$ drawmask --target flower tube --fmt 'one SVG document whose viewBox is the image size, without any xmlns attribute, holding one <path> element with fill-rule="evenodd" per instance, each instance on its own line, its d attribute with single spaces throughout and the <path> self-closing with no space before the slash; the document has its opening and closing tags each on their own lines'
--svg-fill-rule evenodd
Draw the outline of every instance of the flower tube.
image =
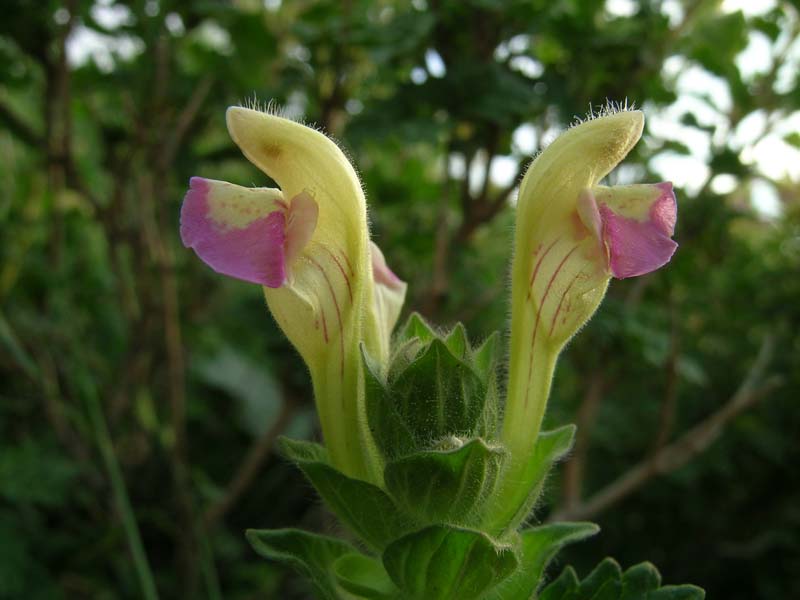
<svg viewBox="0 0 800 600">
<path fill-rule="evenodd" d="M 219 273 L 262 285 L 268 306 L 282 329 L 303 357 L 311 373 L 317 409 L 332 463 L 348 475 L 375 481 L 379 467 L 365 419 L 359 343 L 363 342 L 371 355 L 382 364 L 388 360 L 390 333 L 395 324 L 405 295 L 405 285 L 388 268 L 378 248 L 369 242 L 365 197 L 355 171 L 336 144 L 320 132 L 279 116 L 234 106 L 227 111 L 227 130 L 248 159 L 276 182 L 280 189 L 242 187 L 209 179 L 192 178 L 181 212 L 181 234 L 184 245 L 193 248 L 200 258 Z"/>
<path fill-rule="evenodd" d="M 502 492 L 506 498 L 526 489 L 525 468 L 539 434 L 557 358 L 565 344 L 594 314 L 605 293 L 611 277 L 623 278 L 644 274 L 666 264 L 678 245 L 671 239 L 676 221 L 676 201 L 670 183 L 608 187 L 597 185 L 631 150 L 641 136 L 645 117 L 638 111 L 621 111 L 590 120 L 568 130 L 539 155 L 528 170 L 520 186 L 512 270 L 512 303 L 509 379 L 501 438 L 513 457 L 506 479 L 515 483 Z"/>
</svg>

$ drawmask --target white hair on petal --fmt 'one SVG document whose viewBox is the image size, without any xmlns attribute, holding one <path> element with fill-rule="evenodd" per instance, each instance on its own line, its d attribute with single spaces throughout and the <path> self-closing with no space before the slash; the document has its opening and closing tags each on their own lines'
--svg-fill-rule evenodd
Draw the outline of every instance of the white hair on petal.
<svg viewBox="0 0 800 600">
<path fill-rule="evenodd" d="M 265 114 L 289 120 L 314 130 L 322 134 L 332 141 L 341 151 L 354 170 L 362 191 L 366 199 L 366 190 L 359 171 L 353 158 L 347 148 L 336 138 L 325 131 L 324 127 L 320 126 L 315 123 L 307 123 L 303 119 L 291 116 L 278 102 L 272 99 L 265 103 L 258 98 L 254 91 L 252 98 L 246 98 L 238 105 L 244 108 L 264 113 Z"/>
<path fill-rule="evenodd" d="M 635 102 L 629 102 L 627 97 L 621 101 L 614 101 L 607 99 L 604 104 L 593 106 L 590 102 L 588 114 L 584 117 L 573 115 L 573 121 L 569 127 L 573 127 L 592 120 L 623 112 L 632 111 L 636 110 Z"/>
</svg>

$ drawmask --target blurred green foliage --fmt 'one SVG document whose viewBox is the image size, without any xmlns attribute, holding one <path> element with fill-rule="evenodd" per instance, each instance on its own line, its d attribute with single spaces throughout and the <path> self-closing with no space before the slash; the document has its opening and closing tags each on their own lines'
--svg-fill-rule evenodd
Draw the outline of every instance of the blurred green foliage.
<svg viewBox="0 0 800 600">
<path fill-rule="evenodd" d="M 123 3 L 8 0 L 0 26 L 0 350 L 0 598 L 139 598 L 141 594 L 119 508 L 87 408 L 87 380 L 100 399 L 158 590 L 163 597 L 307 598 L 302 584 L 256 556 L 244 541 L 243 529 L 299 526 L 318 531 L 335 528 L 300 474 L 270 453 L 276 434 L 314 436 L 313 404 L 304 367 L 268 315 L 258 288 L 218 277 L 179 244 L 179 204 L 191 174 L 248 184 L 269 183 L 240 154 L 224 130 L 224 108 L 250 99 L 273 100 L 289 114 L 317 124 L 338 138 L 361 172 L 371 207 L 372 232 L 394 270 L 410 282 L 408 309 L 419 309 L 443 326 L 462 319 L 475 342 L 506 326 L 506 293 L 515 178 L 487 178 L 488 164 L 521 174 L 533 153 L 591 105 L 628 98 L 654 116 L 670 109 L 681 117 L 674 136 L 650 129 L 614 181 L 655 181 L 659 157 L 692 155 L 710 168 L 679 190 L 678 252 L 669 267 L 645 278 L 614 283 L 601 311 L 569 348 L 560 365 L 548 417 L 549 426 L 578 422 L 579 445 L 550 485 L 549 502 L 537 513 L 585 515 L 602 525 L 602 534 L 563 555 L 583 574 L 607 554 L 626 566 L 652 559 L 668 582 L 690 581 L 706 588 L 710 598 L 772 599 L 800 596 L 800 410 L 800 193 L 796 178 L 769 176 L 758 161 L 758 142 L 800 110 L 797 64 L 798 2 L 782 0 L 748 16 L 708 0 L 456 0 L 136 1 Z M 637 465 L 644 480 L 592 513 L 590 501 Z M 679 77 L 692 69 L 712 76 L 730 92 L 725 103 L 712 88 L 681 89 Z M 766 44 L 767 68 L 750 73 L 736 58 L 755 38 Z M 767 217 L 750 199 L 760 185 L 780 198 L 779 214 Z M 753 117 L 766 123 L 760 136 L 742 143 L 736 134 Z M 654 460 L 684 440 L 690 449 L 677 464 Z M 731 414 L 724 412 L 738 392 L 744 403 Z M 786 147 L 797 146 L 797 132 L 787 132 Z"/>
</svg>

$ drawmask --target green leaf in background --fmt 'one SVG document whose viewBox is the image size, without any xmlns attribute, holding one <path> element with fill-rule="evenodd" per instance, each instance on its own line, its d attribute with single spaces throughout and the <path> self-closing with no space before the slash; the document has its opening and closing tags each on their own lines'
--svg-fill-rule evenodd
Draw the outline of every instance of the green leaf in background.
<svg viewBox="0 0 800 600">
<path fill-rule="evenodd" d="M 537 482 L 530 490 L 517 486 L 518 491 L 512 498 L 508 505 L 495 508 L 487 518 L 487 527 L 490 532 L 500 534 L 514 530 L 528 517 L 540 494 L 544 480 L 554 463 L 562 458 L 568 453 L 572 446 L 576 429 L 575 425 L 567 425 L 554 430 L 540 433 L 535 451 L 527 465 L 528 481 Z M 516 482 L 502 481 L 501 486 L 512 486 Z"/>
<path fill-rule="evenodd" d="M 796 148 L 800 148 L 800 133 L 796 132 L 791 132 L 783 137 L 783 140 L 787 143 Z"/>
<path fill-rule="evenodd" d="M 473 439 L 457 447 L 449 449 L 422 451 L 388 463 L 384 471 L 384 478 L 387 489 L 399 506 L 423 522 L 441 521 L 466 525 L 472 525 L 483 502 L 493 490 L 506 454 L 501 446 L 487 444 L 483 439 Z"/>
<path fill-rule="evenodd" d="M 293 569 L 310 580 L 323 600 L 339 600 L 340 596 L 332 567 L 336 560 L 345 555 L 357 553 L 353 546 L 341 540 L 295 529 L 251 530 L 246 531 L 247 538 L 254 550 L 263 557 L 283 564 Z"/>
<path fill-rule="evenodd" d="M 540 583 L 546 567 L 563 546 L 585 539 L 596 534 L 600 530 L 596 524 L 576 522 L 574 523 L 554 523 L 526 530 L 521 533 L 520 558 L 520 568 L 496 589 L 489 598 L 493 600 L 527 600 L 532 597 Z"/>
<path fill-rule="evenodd" d="M 343 589 L 349 592 L 365 598 L 378 600 L 398 597 L 399 591 L 390 578 L 380 561 L 375 558 L 356 553 L 342 555 L 334 564 L 333 569 L 337 581 Z"/>
<path fill-rule="evenodd" d="M 60 581 L 53 574 L 47 565 L 48 551 L 55 547 L 68 546 L 70 541 L 67 534 L 53 530 L 49 523 L 47 526 L 50 537 L 50 546 L 44 551 L 36 546 L 36 541 L 31 537 L 30 519 L 23 515 L 23 511 L 7 510 L 0 505 L 0 599 L 9 600 L 24 598 L 28 600 L 47 600 L 62 598 Z"/>
<path fill-rule="evenodd" d="M 498 545 L 482 532 L 445 526 L 432 526 L 408 535 L 392 543 L 383 554 L 383 563 L 392 579 L 402 591 L 404 598 L 416 600 L 468 600 L 481 597 L 505 579 L 517 568 L 518 560 L 510 546 Z"/>
<path fill-rule="evenodd" d="M 223 390 L 239 403 L 239 420 L 243 428 L 256 438 L 267 430 L 278 415 L 282 401 L 281 391 L 278 383 L 267 366 L 252 359 L 243 353 L 231 347 L 224 347 L 215 355 L 198 363 L 195 369 L 200 378 L 207 383 Z"/>
<path fill-rule="evenodd" d="M 736 54 L 744 49 L 747 44 L 747 26 L 745 18 L 740 10 L 724 15 L 718 15 L 710 14 L 698 22 L 697 28 L 691 38 L 689 55 L 703 65 L 708 71 L 724 77 L 731 68 Z"/>
<path fill-rule="evenodd" d="M 25 373 L 30 379 L 36 379 L 38 372 L 38 368 L 17 337 L 5 317 L 2 311 L 0 311 L 0 348 L 5 347 L 8 352 Z"/>
<path fill-rule="evenodd" d="M 49 445 L 43 445 L 31 439 L 27 439 L 15 446 L 5 446 L 0 449 L 0 497 L 9 501 L 30 504 L 40 504 L 44 506 L 56 506 L 63 502 L 80 471 L 78 464 L 64 457 L 62 451 Z"/>
<path fill-rule="evenodd" d="M 381 550 L 391 541 L 410 530 L 412 525 L 383 490 L 367 482 L 346 476 L 327 463 L 327 454 L 319 444 L 294 440 L 281 439 L 281 451 L 301 469 L 323 499 L 341 521 L 366 543 L 373 548 Z"/>
</svg>

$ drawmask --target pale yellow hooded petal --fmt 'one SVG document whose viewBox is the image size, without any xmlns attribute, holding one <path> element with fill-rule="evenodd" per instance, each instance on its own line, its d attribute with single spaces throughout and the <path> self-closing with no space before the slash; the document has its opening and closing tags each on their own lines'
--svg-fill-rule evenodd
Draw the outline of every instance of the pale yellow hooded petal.
<svg viewBox="0 0 800 600">
<path fill-rule="evenodd" d="M 372 309 L 373 284 L 369 253 L 365 198 L 358 178 L 350 163 L 336 144 L 320 132 L 282 117 L 246 108 L 233 107 L 227 110 L 227 123 L 230 134 L 246 156 L 277 183 L 285 198 L 310 197 L 316 206 L 316 224 L 310 238 L 302 250 L 290 248 L 296 255 L 286 285 L 279 288 L 263 288 L 268 305 L 287 336 L 300 352 L 310 369 L 325 440 L 335 464 L 351 475 L 369 478 L 368 455 L 360 368 L 359 343 L 362 339 L 364 315 Z M 376 348 L 367 348 L 377 356 Z"/>
<path fill-rule="evenodd" d="M 535 159 L 521 183 L 517 209 L 512 284 L 511 356 L 506 422 L 523 417 L 527 434 L 535 439 L 549 388 L 549 373 L 559 350 L 595 311 L 605 292 L 610 276 L 596 239 L 578 215 L 578 201 L 584 189 L 592 188 L 623 159 L 639 139 L 643 126 L 643 114 L 638 111 L 626 111 L 598 118 L 573 127 L 558 138 Z"/>
<path fill-rule="evenodd" d="M 610 276 L 605 252 L 597 237 L 599 224 L 579 203 L 585 190 L 594 188 L 631 150 L 642 134 L 643 114 L 637 111 L 626 111 L 597 118 L 573 127 L 559 137 L 534 160 L 521 183 L 518 201 L 512 279 L 511 341 L 508 388 L 503 420 L 502 439 L 511 456 L 497 502 L 513 514 L 523 502 L 530 487 L 529 457 L 534 450 L 546 404 L 557 357 L 564 344 L 591 317 L 605 294 Z M 506 522 L 510 516 L 499 512 L 493 516 L 498 525 Z"/>
</svg>

